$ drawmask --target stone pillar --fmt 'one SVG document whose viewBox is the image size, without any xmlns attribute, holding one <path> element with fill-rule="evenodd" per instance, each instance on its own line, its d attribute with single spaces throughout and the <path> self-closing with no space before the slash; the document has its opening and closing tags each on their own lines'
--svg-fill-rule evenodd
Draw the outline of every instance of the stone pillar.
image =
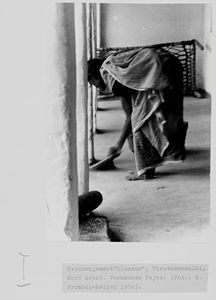
<svg viewBox="0 0 216 300">
<path fill-rule="evenodd" d="M 86 4 L 82 3 L 75 3 L 75 25 L 76 47 L 76 67 L 77 71 L 76 75 L 77 77 L 77 140 L 78 154 L 77 152 L 78 160 L 78 174 L 79 190 L 79 194 L 85 193 L 89 191 L 89 172 L 88 149 L 88 93 L 87 70 L 87 46 L 86 23 Z"/>
<path fill-rule="evenodd" d="M 72 240 L 78 240 L 79 236 L 78 209 L 78 188 L 77 167 L 76 108 L 76 70 L 75 47 L 75 33 L 74 10 L 74 4 L 70 3 L 68 4 L 58 3 L 55 8 L 55 22 L 52 45 L 48 58 L 53 63 L 51 76 L 53 77 L 52 84 L 53 88 L 49 106 L 49 131 L 48 158 L 49 162 L 47 183 L 47 198 L 48 220 L 47 229 L 48 239 L 55 240 L 64 240 L 68 237 Z M 49 39 L 52 39 L 52 35 L 50 35 Z M 54 57 L 52 61 L 50 57 Z"/>
</svg>

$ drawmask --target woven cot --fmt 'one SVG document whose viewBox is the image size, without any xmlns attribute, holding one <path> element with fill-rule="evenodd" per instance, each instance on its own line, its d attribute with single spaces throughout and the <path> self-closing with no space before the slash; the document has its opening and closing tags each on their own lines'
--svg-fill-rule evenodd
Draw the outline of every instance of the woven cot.
<svg viewBox="0 0 216 300">
<path fill-rule="evenodd" d="M 193 40 L 170 43 L 157 44 L 148 46 L 125 47 L 111 48 L 97 48 L 97 58 L 105 58 L 112 54 L 117 52 L 135 49 L 144 48 L 150 48 L 163 49 L 168 51 L 172 54 L 178 58 L 182 65 L 183 69 L 183 73 L 184 95 L 193 96 L 197 88 L 196 85 L 196 47 L 202 50 L 204 49 L 203 47 L 197 40 L 193 39 Z"/>
</svg>

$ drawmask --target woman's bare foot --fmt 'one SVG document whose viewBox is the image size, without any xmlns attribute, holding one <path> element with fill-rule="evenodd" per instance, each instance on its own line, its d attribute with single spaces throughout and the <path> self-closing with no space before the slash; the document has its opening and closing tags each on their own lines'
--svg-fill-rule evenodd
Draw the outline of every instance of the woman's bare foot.
<svg viewBox="0 0 216 300">
<path fill-rule="evenodd" d="M 115 158 L 119 156 L 120 156 L 121 152 L 121 148 L 116 146 L 112 146 L 114 147 L 109 148 L 107 156 L 109 157 L 110 156 L 114 159 Z"/>
</svg>

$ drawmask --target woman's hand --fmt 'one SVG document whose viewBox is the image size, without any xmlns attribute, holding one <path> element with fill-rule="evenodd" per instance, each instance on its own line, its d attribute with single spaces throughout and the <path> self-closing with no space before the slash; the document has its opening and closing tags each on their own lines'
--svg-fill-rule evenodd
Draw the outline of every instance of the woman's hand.
<svg viewBox="0 0 216 300">
<path fill-rule="evenodd" d="M 121 153 L 121 148 L 118 146 L 114 146 L 110 148 L 109 148 L 107 156 L 112 156 L 114 158 L 118 157 Z"/>
</svg>

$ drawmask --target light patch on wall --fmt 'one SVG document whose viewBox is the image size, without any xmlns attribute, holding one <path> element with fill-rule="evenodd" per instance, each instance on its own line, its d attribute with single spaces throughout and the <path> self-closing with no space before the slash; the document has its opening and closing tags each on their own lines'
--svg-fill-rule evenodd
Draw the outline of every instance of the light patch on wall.
<svg viewBox="0 0 216 300">
<path fill-rule="evenodd" d="M 120 18 L 119 16 L 113 16 L 113 21 L 117 22 L 121 19 Z"/>
<path fill-rule="evenodd" d="M 144 26 L 140 29 L 143 31 L 147 30 L 146 29 Z"/>
</svg>

